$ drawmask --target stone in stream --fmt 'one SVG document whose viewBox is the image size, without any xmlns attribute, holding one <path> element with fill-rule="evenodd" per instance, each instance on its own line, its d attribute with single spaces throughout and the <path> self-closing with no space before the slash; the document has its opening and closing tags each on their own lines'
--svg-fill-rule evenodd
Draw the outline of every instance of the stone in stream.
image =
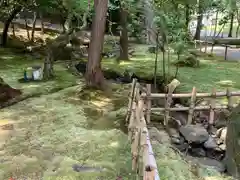
<svg viewBox="0 0 240 180">
<path fill-rule="evenodd" d="M 199 143 L 199 144 L 203 143 L 208 140 L 209 136 L 209 135 L 205 128 L 199 125 L 188 125 L 180 127 L 180 132 L 187 141 L 191 143 Z"/>
<path fill-rule="evenodd" d="M 85 166 L 85 165 L 74 164 L 72 167 L 74 171 L 79 172 L 100 172 L 104 171 L 104 169 L 96 167 Z"/>
<path fill-rule="evenodd" d="M 168 128 L 170 129 L 168 131 L 171 138 L 172 143 L 177 144 L 181 144 L 181 138 L 179 133 L 176 129 L 172 128 Z M 184 141 L 183 139 L 182 144 Z"/>
<path fill-rule="evenodd" d="M 186 158 L 187 160 L 192 162 L 192 163 L 200 165 L 200 166 L 209 168 L 209 167 L 214 169 L 219 172 L 224 172 L 226 169 L 223 163 L 219 161 L 212 159 L 204 157 L 205 158 L 201 157 L 196 157 L 186 156 Z"/>
<path fill-rule="evenodd" d="M 224 144 L 226 142 L 227 128 L 226 127 L 222 129 L 220 137 L 220 140 L 222 140 Z"/>
<path fill-rule="evenodd" d="M 211 136 L 209 136 L 208 140 L 204 143 L 204 147 L 208 149 L 213 149 L 218 147 L 216 140 Z"/>
<path fill-rule="evenodd" d="M 189 151 L 189 152 L 192 156 L 199 157 L 205 157 L 206 156 L 206 152 L 203 148 L 199 147 L 197 148 L 191 148 Z"/>
</svg>

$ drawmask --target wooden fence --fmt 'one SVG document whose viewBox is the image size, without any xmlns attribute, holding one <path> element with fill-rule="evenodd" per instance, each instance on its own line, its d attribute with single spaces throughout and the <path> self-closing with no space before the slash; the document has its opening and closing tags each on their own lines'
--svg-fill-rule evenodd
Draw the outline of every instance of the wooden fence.
<svg viewBox="0 0 240 180">
<path fill-rule="evenodd" d="M 170 111 L 188 111 L 188 119 L 187 124 L 192 124 L 193 116 L 195 110 L 209 110 L 209 126 L 213 125 L 214 121 L 214 115 L 216 109 L 227 109 L 231 110 L 234 106 L 233 101 L 233 96 L 240 96 L 240 92 L 232 92 L 228 89 L 224 92 L 216 92 L 216 89 L 214 87 L 211 93 L 197 93 L 196 89 L 194 86 L 191 93 L 183 94 L 173 94 L 174 89 L 180 84 L 177 80 L 173 80 L 167 87 L 167 94 L 163 94 L 151 93 L 151 85 L 147 83 L 146 87 L 142 87 L 135 79 L 133 81 L 129 98 L 128 111 L 126 117 L 126 121 L 128 124 L 128 129 L 129 139 L 132 145 L 131 149 L 132 153 L 132 169 L 137 172 L 139 179 L 150 180 L 156 180 L 160 179 L 158 173 L 156 161 L 154 157 L 147 127 L 147 123 L 150 123 L 151 112 L 164 112 L 164 124 L 167 128 L 170 117 Z M 173 98 L 191 98 L 191 101 L 189 107 L 171 107 L 171 103 Z M 152 108 L 152 100 L 162 98 L 165 100 L 165 108 L 160 108 L 156 107 Z M 210 98 L 210 105 L 200 106 L 196 106 L 195 102 L 198 97 L 205 98 Z M 228 100 L 227 105 L 217 105 L 216 100 L 217 97 L 223 97 L 226 96 Z"/>
</svg>

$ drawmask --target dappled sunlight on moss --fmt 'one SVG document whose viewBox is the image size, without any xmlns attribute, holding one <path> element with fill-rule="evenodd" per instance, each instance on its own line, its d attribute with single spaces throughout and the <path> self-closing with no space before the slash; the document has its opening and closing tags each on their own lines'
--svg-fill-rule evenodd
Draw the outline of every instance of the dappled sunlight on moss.
<svg viewBox="0 0 240 180">
<path fill-rule="evenodd" d="M 8 159 L 0 165 L 0 169 L 3 169 L 3 177 L 8 178 L 9 176 L 20 177 L 20 175 L 25 175 L 29 177 L 33 174 L 37 173 L 35 177 L 39 174 L 43 173 L 44 179 L 50 179 L 54 180 L 64 176 L 66 180 L 73 179 L 94 179 L 98 178 L 109 179 L 115 179 L 119 173 L 126 180 L 132 180 L 133 176 L 131 170 L 131 156 L 130 145 L 128 144 L 127 137 L 124 133 L 116 129 L 116 121 L 118 115 L 111 110 L 112 105 L 111 98 L 99 92 L 88 92 L 89 96 L 86 100 L 79 98 L 83 96 L 78 92 L 83 92 L 77 87 L 72 87 L 50 95 L 44 95 L 40 97 L 21 102 L 0 112 L 0 119 L 11 119 L 19 122 L 17 128 L 13 137 L 8 141 L 4 147 L 4 151 L 8 152 L 8 156 L 0 157 L 0 161 L 4 157 Z M 92 113 L 86 113 L 85 109 L 88 107 L 93 110 L 92 106 L 96 106 L 89 101 L 90 97 L 97 99 L 103 100 L 107 103 L 105 109 L 111 111 L 107 114 L 103 114 L 93 113 L 94 116 L 89 115 Z M 96 172 L 75 172 L 72 168 L 73 164 L 83 165 L 104 169 L 102 173 Z M 18 168 L 8 165 L 13 163 L 12 156 L 14 156 L 18 159 L 25 159 L 21 161 L 17 160 L 18 164 Z M 78 103 L 69 103 L 69 99 L 81 101 Z M 87 125 L 92 122 L 91 128 Z"/>
</svg>

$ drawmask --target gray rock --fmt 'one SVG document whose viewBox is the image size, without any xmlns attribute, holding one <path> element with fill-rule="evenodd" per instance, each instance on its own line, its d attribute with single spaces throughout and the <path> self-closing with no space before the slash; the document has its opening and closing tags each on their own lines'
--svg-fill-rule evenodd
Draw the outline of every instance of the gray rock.
<svg viewBox="0 0 240 180">
<path fill-rule="evenodd" d="M 219 145 L 219 147 L 222 151 L 226 151 L 226 144 L 223 144 Z"/>
<path fill-rule="evenodd" d="M 225 128 L 227 127 L 223 128 L 221 132 L 220 139 L 225 143 L 226 142 L 227 128 Z"/>
<path fill-rule="evenodd" d="M 192 148 L 190 152 L 193 156 L 201 157 L 205 157 L 206 155 L 206 151 L 202 148 Z"/>
<path fill-rule="evenodd" d="M 181 151 L 187 151 L 185 150 L 189 147 L 188 143 L 184 143 L 182 144 L 174 144 L 174 148 L 175 147 Z"/>
<path fill-rule="evenodd" d="M 100 172 L 104 171 L 104 169 L 97 167 L 83 166 L 85 165 L 74 164 L 72 167 L 74 171 L 79 172 Z"/>
<path fill-rule="evenodd" d="M 209 136 L 208 140 L 204 143 L 204 147 L 208 149 L 213 149 L 218 147 L 216 140 L 211 136 Z"/>
<path fill-rule="evenodd" d="M 220 138 L 222 130 L 224 129 L 222 128 L 221 128 L 216 131 L 216 135 L 219 139 Z"/>
<path fill-rule="evenodd" d="M 176 129 L 172 128 L 169 128 L 169 133 L 170 137 L 180 138 L 180 134 L 179 133 Z"/>
<path fill-rule="evenodd" d="M 199 125 L 187 125 L 179 128 L 180 132 L 188 142 L 201 143 L 203 143 L 208 140 L 209 136 L 209 135 L 205 128 Z"/>
<path fill-rule="evenodd" d="M 188 156 L 185 158 L 189 161 L 190 161 L 195 164 L 199 164 L 200 166 L 208 168 L 209 167 L 214 169 L 219 172 L 224 172 L 226 169 L 224 164 L 223 163 L 216 160 L 204 157 L 205 158 L 194 157 Z"/>
</svg>

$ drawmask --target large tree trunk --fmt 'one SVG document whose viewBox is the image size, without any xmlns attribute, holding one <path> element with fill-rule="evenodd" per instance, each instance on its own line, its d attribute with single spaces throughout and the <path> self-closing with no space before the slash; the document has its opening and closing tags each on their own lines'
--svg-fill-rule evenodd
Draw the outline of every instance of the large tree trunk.
<svg viewBox="0 0 240 180">
<path fill-rule="evenodd" d="M 33 19 L 32 28 L 31 41 L 34 42 L 34 37 L 36 24 L 37 18 L 37 12 L 35 11 L 33 15 L 34 16 Z"/>
<path fill-rule="evenodd" d="M 187 32 L 188 32 L 188 28 L 190 20 L 190 7 L 188 3 L 185 5 L 185 23 Z"/>
<path fill-rule="evenodd" d="M 202 26 L 203 14 L 203 10 L 200 0 L 199 0 L 198 7 L 198 13 L 197 11 L 198 15 L 197 20 L 197 25 L 195 34 L 194 39 L 196 40 L 200 40 Z"/>
<path fill-rule="evenodd" d="M 147 42 L 148 44 L 152 44 L 156 45 L 156 34 L 157 32 L 155 24 L 153 23 L 154 19 L 154 15 L 153 6 L 152 8 L 153 1 L 151 0 L 143 0 L 144 7 L 143 12 L 144 10 L 145 20 L 147 35 Z"/>
<path fill-rule="evenodd" d="M 40 12 L 39 15 L 41 23 L 41 33 L 44 34 L 44 22 L 42 12 Z"/>
<path fill-rule="evenodd" d="M 21 11 L 22 7 L 20 6 L 18 6 L 14 9 L 13 10 L 8 18 L 5 22 L 4 24 L 4 28 L 3 30 L 1 44 L 3 47 L 6 46 L 7 43 L 8 31 L 10 24 L 17 14 Z"/>
<path fill-rule="evenodd" d="M 230 21 L 230 25 L 228 37 L 232 37 L 233 26 L 234 22 L 234 12 L 231 12 L 230 17 L 231 18 Z"/>
<path fill-rule="evenodd" d="M 30 35 L 28 27 L 28 22 L 26 17 L 24 17 L 25 24 L 25 28 L 27 33 L 28 40 L 30 40 Z"/>
<path fill-rule="evenodd" d="M 237 179 L 239 179 L 240 177 L 240 134 L 240 103 L 232 112 L 229 118 L 227 130 L 226 143 L 226 164 L 228 173 L 229 173 Z"/>
<path fill-rule="evenodd" d="M 94 3 L 95 9 L 95 13 L 96 11 L 93 21 L 92 28 L 91 39 L 88 56 L 88 61 L 86 71 L 86 76 L 85 74 L 87 85 L 90 87 L 100 88 L 104 88 L 104 82 L 105 82 L 101 67 L 101 55 L 103 47 L 104 36 L 105 30 L 106 18 L 108 6 L 108 0 L 95 0 Z"/>
<path fill-rule="evenodd" d="M 120 55 L 118 59 L 119 60 L 129 60 L 128 53 L 128 39 L 127 22 L 127 11 L 123 8 L 121 8 L 120 11 L 121 30 L 120 41 Z"/>
<path fill-rule="evenodd" d="M 54 56 L 50 47 L 47 52 L 47 57 L 45 57 L 43 72 L 43 78 L 44 80 L 48 80 L 54 77 L 54 70 L 53 68 L 54 58 L 53 58 Z"/>
</svg>

